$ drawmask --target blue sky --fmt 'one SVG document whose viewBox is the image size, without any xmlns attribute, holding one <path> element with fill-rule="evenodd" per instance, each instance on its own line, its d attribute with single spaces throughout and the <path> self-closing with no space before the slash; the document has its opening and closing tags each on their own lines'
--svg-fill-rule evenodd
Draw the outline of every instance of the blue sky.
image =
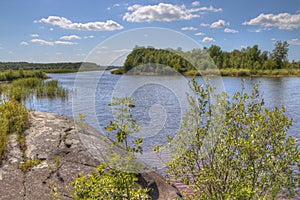
<svg viewBox="0 0 300 200">
<path fill-rule="evenodd" d="M 150 0 L 146 1 L 128 0 L 124 1 L 80 0 L 1 0 L 0 5 L 0 23 L 1 27 L 0 36 L 0 61 L 54 62 L 77 61 L 83 61 L 89 53 L 100 43 L 117 34 L 137 28 L 150 27 L 158 27 L 165 28 L 180 32 L 195 40 L 201 46 L 209 46 L 213 44 L 221 46 L 223 50 L 229 51 L 256 44 L 263 50 L 271 51 L 274 47 L 275 40 L 286 40 L 290 43 L 289 60 L 300 60 L 300 2 L 296 0 L 237 0 L 169 1 Z M 158 43 L 165 37 L 156 37 Z M 172 45 L 180 44 L 175 38 Z M 131 37 L 138 37 L 138 34 Z"/>
</svg>

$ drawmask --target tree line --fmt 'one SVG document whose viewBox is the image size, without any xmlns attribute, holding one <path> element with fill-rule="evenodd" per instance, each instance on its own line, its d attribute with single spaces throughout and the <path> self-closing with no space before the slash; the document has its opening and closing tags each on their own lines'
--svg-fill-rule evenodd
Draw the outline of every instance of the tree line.
<svg viewBox="0 0 300 200">
<path fill-rule="evenodd" d="M 87 62 L 75 62 L 55 63 L 38 63 L 18 62 L 0 62 L 0 70 L 17 70 L 21 69 L 28 70 L 46 70 L 63 69 L 67 70 L 68 69 L 77 69 L 81 68 L 90 69 L 98 69 L 102 67 L 96 64 L 97 63 Z"/>
<path fill-rule="evenodd" d="M 300 69 L 300 61 L 296 62 L 295 61 L 289 62 L 288 59 L 289 44 L 285 41 L 277 41 L 274 48 L 271 52 L 259 50 L 259 45 L 249 46 L 240 50 L 235 50 L 228 52 L 221 49 L 221 47 L 214 45 L 208 48 L 204 47 L 203 49 L 193 49 L 190 51 L 183 52 L 181 48 L 173 49 L 156 49 L 153 47 L 142 47 L 136 46 L 130 54 L 128 55 L 123 68 L 124 72 L 127 72 L 133 69 L 134 67 L 143 65 L 144 72 L 147 72 L 153 64 L 159 64 L 168 66 L 179 72 L 184 73 L 197 69 L 202 70 L 218 68 L 219 69 L 225 69 L 229 68 L 238 69 L 248 69 L 252 71 L 259 70 L 291 69 Z"/>
</svg>

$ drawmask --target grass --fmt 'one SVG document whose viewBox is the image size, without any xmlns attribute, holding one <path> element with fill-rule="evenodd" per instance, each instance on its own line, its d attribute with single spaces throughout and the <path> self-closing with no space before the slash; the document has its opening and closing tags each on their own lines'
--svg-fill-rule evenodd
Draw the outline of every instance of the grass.
<svg viewBox="0 0 300 200">
<path fill-rule="evenodd" d="M 6 90 L 3 90 L 2 94 L 6 95 L 9 99 L 14 99 L 20 102 L 24 101 L 34 95 L 38 98 L 60 98 L 64 99 L 67 97 L 68 93 L 66 89 L 61 87 L 58 82 L 57 80 L 43 81 L 42 79 L 34 77 L 35 78 L 25 78 L 19 79 L 12 81 L 12 83 L 8 85 Z"/>
<path fill-rule="evenodd" d="M 0 81 L 8 81 L 10 82 L 17 79 L 26 78 L 34 77 L 44 79 L 48 78 L 48 77 L 45 73 L 45 72 L 37 70 L 25 70 L 19 69 L 21 70 L 10 70 L 0 71 Z"/>
<path fill-rule="evenodd" d="M 198 73 L 200 72 L 196 70 L 191 70 L 187 72 L 184 73 L 184 75 L 189 76 L 210 75 L 219 75 L 223 76 L 242 77 L 250 77 L 248 76 L 255 77 L 281 77 L 296 76 L 300 76 L 300 69 L 284 69 L 264 70 L 258 70 L 244 69 L 226 68 L 224 69 L 214 70 L 206 69 L 208 70 L 199 71 L 202 73 Z"/>
<path fill-rule="evenodd" d="M 22 170 L 24 174 L 29 171 L 33 168 L 41 163 L 41 160 L 36 158 L 37 159 L 29 159 L 22 163 L 20 163 L 19 168 Z"/>
</svg>

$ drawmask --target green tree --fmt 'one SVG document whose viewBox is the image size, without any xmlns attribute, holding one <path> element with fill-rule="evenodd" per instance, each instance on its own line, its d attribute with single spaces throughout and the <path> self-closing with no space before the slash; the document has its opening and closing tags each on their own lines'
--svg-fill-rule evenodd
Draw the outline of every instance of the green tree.
<svg viewBox="0 0 300 200">
<path fill-rule="evenodd" d="M 259 94 L 257 84 L 253 89 L 252 94 L 248 94 L 243 91 L 236 93 L 230 100 L 227 93 L 217 94 L 213 95 L 213 89 L 208 86 L 207 89 L 198 85 L 194 80 L 190 86 L 196 96 L 188 96 L 188 100 L 191 107 L 184 116 L 180 131 L 177 136 L 170 143 L 169 147 L 173 156 L 172 160 L 169 164 L 169 174 L 175 175 L 176 179 L 181 180 L 195 191 L 191 199 L 276 199 L 280 193 L 292 198 L 295 193 L 294 189 L 299 186 L 299 170 L 300 156 L 299 147 L 295 138 L 286 134 L 293 122 L 284 113 L 284 108 L 277 108 L 271 109 L 264 107 L 264 103 Z"/>
<path fill-rule="evenodd" d="M 147 188 L 143 188 L 135 182 L 138 180 L 137 175 L 133 170 L 138 170 L 141 166 L 135 159 L 135 153 L 142 153 L 142 138 L 134 139 L 131 145 L 128 136 L 133 134 L 139 132 L 139 125 L 132 117 L 131 110 L 134 106 L 132 98 L 127 97 L 125 98 L 113 98 L 114 102 L 108 105 L 115 107 L 113 112 L 115 116 L 115 120 L 110 122 L 110 123 L 106 128 L 107 131 L 114 133 L 114 140 L 112 148 L 118 147 L 122 147 L 127 151 L 121 155 L 113 152 L 105 152 L 109 155 L 105 159 L 107 163 L 103 163 L 96 169 L 97 171 L 88 176 L 80 176 L 73 182 L 74 190 L 74 199 L 112 199 L 121 200 L 125 199 L 132 200 L 139 200 L 150 199 L 148 194 L 149 190 Z"/>
<path fill-rule="evenodd" d="M 271 58 L 276 62 L 277 66 L 279 69 L 283 68 L 283 65 L 287 60 L 288 53 L 289 49 L 288 47 L 289 45 L 287 41 L 277 41 L 273 50 L 271 54 Z"/>
</svg>

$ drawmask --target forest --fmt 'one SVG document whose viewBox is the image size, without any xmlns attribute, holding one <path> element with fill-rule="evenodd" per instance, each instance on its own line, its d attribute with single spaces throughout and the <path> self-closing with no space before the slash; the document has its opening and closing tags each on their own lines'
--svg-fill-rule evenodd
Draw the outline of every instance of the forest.
<svg viewBox="0 0 300 200">
<path fill-rule="evenodd" d="M 289 62 L 288 59 L 289 44 L 285 41 L 277 41 L 274 48 L 271 52 L 260 50 L 258 45 L 228 52 L 221 49 L 221 47 L 214 45 L 208 48 L 204 47 L 203 49 L 192 49 L 194 50 L 184 52 L 180 47 L 175 50 L 171 49 L 156 49 L 153 47 L 142 47 L 136 46 L 130 54 L 128 55 L 123 67 L 116 71 L 115 73 L 127 73 L 130 71 L 134 71 L 145 72 L 143 73 L 158 71 L 163 74 L 166 74 L 166 68 L 162 69 L 162 65 L 168 66 L 181 73 L 187 75 L 198 75 L 199 71 L 204 72 L 203 73 L 214 70 L 220 70 L 221 75 L 237 75 L 241 76 L 254 75 L 300 75 L 300 61 L 295 61 Z M 139 69 L 133 69 L 138 65 Z"/>
<path fill-rule="evenodd" d="M 41 70 L 45 72 L 62 72 L 60 73 L 77 71 L 81 68 L 83 68 L 86 70 L 100 70 L 108 68 L 106 67 L 100 66 L 95 63 L 89 62 L 75 62 L 55 63 L 38 63 L 18 62 L 0 62 L 0 69 L 1 71 L 6 70 L 17 70 L 21 69 L 26 70 Z"/>
</svg>

